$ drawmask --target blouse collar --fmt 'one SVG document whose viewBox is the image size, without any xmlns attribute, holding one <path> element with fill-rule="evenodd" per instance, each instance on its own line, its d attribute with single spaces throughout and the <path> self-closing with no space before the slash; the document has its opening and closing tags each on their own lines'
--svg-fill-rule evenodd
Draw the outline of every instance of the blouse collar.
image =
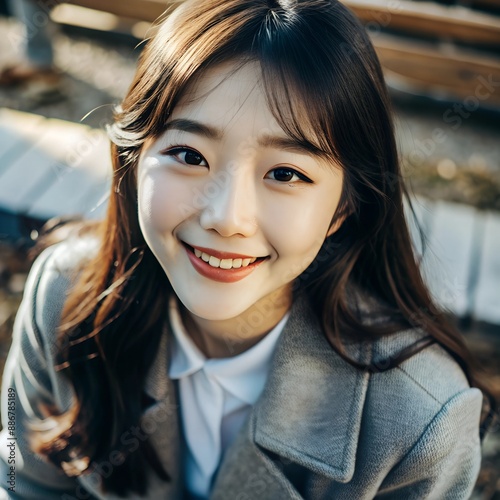
<svg viewBox="0 0 500 500">
<path fill-rule="evenodd" d="M 189 336 L 181 319 L 177 298 L 172 297 L 169 306 L 169 316 L 173 335 L 171 347 L 171 355 L 169 373 L 171 379 L 178 379 L 189 376 L 201 370 L 216 379 L 221 386 L 234 396 L 250 405 L 254 404 L 264 387 L 267 375 L 277 342 L 289 316 L 289 311 L 272 330 L 256 344 L 247 350 L 235 356 L 223 358 L 207 358 L 200 350 Z"/>
</svg>

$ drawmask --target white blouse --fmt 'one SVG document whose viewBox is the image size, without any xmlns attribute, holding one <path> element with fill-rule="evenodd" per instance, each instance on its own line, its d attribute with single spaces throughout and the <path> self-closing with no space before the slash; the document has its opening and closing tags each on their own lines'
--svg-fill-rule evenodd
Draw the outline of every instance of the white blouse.
<svg viewBox="0 0 500 500">
<path fill-rule="evenodd" d="M 278 339 L 288 318 L 289 313 L 262 339 L 248 350 L 234 357 L 207 359 L 187 334 L 181 319 L 176 299 L 172 298 L 169 309 L 171 326 L 174 334 L 172 341 L 169 375 L 171 379 L 178 380 L 182 422 L 185 441 L 187 445 L 184 464 L 187 489 L 193 497 L 202 500 L 207 499 L 210 493 L 214 477 L 225 451 L 237 435 L 250 411 L 251 407 L 258 399 L 265 385 L 272 356 Z"/>
</svg>

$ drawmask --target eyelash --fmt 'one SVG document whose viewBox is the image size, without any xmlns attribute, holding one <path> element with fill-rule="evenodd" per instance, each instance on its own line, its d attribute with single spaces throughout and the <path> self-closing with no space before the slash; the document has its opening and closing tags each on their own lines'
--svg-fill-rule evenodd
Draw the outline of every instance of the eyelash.
<svg viewBox="0 0 500 500">
<path fill-rule="evenodd" d="M 193 153 L 201 158 L 203 163 L 204 161 L 208 166 L 208 163 L 203 156 L 197 151 L 191 147 L 185 146 L 179 145 L 181 146 L 170 146 L 159 152 L 163 155 L 174 157 L 178 157 L 178 155 L 182 153 Z M 314 182 L 303 174 L 290 167 L 281 166 L 273 169 L 269 172 L 275 172 L 279 170 L 287 171 L 298 177 L 300 181 L 308 183 L 312 183 Z M 276 181 L 282 184 L 287 184 L 291 186 L 298 181 L 291 182 L 291 181 Z M 185 163 L 192 166 L 206 166 L 204 165 L 198 165 Z M 185 162 L 179 158 L 176 158 L 183 163 Z"/>
<path fill-rule="evenodd" d="M 191 152 L 199 156 L 208 166 L 208 164 L 204 158 L 199 152 L 192 148 L 185 146 L 176 146 L 174 147 L 170 146 L 166 148 L 160 152 L 162 155 L 176 157 L 181 153 L 187 153 Z M 206 166 L 204 165 L 193 165 L 187 163 L 187 165 L 198 166 Z M 179 158 L 177 158 L 180 162 L 186 163 Z"/>
<path fill-rule="evenodd" d="M 276 168 L 270 171 L 271 172 L 275 172 L 279 170 L 283 170 L 284 171 L 289 172 L 298 177 L 300 181 L 308 183 L 313 183 L 313 181 L 304 175 L 298 172 L 294 169 L 289 167 L 276 167 Z M 288 183 L 289 185 L 293 185 L 293 184 L 298 181 L 293 182 L 289 181 L 276 181 L 283 184 Z"/>
</svg>

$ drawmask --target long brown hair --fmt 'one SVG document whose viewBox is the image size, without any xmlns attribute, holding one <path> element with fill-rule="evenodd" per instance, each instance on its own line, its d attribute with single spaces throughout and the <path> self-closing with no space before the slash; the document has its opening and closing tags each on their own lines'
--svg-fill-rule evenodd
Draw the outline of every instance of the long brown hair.
<svg viewBox="0 0 500 500">
<path fill-rule="evenodd" d="M 196 0 L 185 2 L 164 20 L 142 53 L 135 78 L 109 129 L 114 175 L 106 218 L 88 229 L 100 242 L 95 256 L 82 263 L 80 277 L 66 301 L 59 331 L 59 361 L 61 369 L 75 387 L 76 405 L 67 413 L 59 416 L 59 434 L 41 441 L 37 449 L 59 465 L 73 457 L 84 458 L 89 464 L 120 448 L 120 434 L 141 420 L 144 382 L 161 336 L 170 286 L 162 269 L 143 239 L 137 217 L 136 165 L 145 140 L 159 136 L 185 89 L 208 68 L 226 61 L 259 61 L 270 108 L 285 133 L 342 166 L 344 174 L 344 188 L 336 217 L 347 216 L 339 230 L 327 239 L 313 264 L 295 282 L 294 294 L 302 294 L 310 301 L 333 348 L 349 362 L 372 372 L 382 367 L 360 365 L 346 355 L 341 338 L 355 336 L 368 340 L 416 326 L 426 333 L 422 340 L 402 353 L 383 369 L 391 368 L 433 342 L 438 342 L 458 361 L 472 385 L 480 386 L 471 369 L 471 357 L 459 333 L 449 325 L 443 313 L 434 305 L 425 286 L 414 255 L 402 205 L 406 192 L 401 178 L 390 105 L 380 65 L 364 29 L 350 11 L 336 0 Z M 169 480 L 150 443 L 146 440 L 134 453 L 124 450 L 126 461 L 104 480 L 105 488 L 120 495 L 146 492 L 145 471 L 151 465 L 160 477 Z M 355 289 L 375 299 L 380 306 L 373 318 L 355 311 Z"/>
</svg>

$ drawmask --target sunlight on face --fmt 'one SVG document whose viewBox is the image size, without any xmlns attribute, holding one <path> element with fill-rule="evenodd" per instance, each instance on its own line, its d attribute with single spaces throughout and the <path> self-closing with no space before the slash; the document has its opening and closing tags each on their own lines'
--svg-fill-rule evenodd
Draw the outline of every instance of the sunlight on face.
<svg viewBox="0 0 500 500">
<path fill-rule="evenodd" d="M 340 169 L 303 150 L 283 132 L 269 110 L 259 77 L 260 69 L 258 63 L 248 63 L 234 72 L 230 64 L 220 65 L 208 71 L 177 106 L 169 119 L 165 132 L 156 140 L 147 144 L 141 155 L 138 167 L 138 188 L 139 222 L 146 241 L 167 275 L 178 297 L 191 313 L 206 320 L 216 321 L 233 319 L 236 325 L 240 316 L 251 312 L 264 323 L 275 324 L 289 305 L 293 280 L 305 270 L 316 256 L 326 237 L 337 229 L 339 224 L 330 225 L 341 196 L 343 175 Z"/>
</svg>

